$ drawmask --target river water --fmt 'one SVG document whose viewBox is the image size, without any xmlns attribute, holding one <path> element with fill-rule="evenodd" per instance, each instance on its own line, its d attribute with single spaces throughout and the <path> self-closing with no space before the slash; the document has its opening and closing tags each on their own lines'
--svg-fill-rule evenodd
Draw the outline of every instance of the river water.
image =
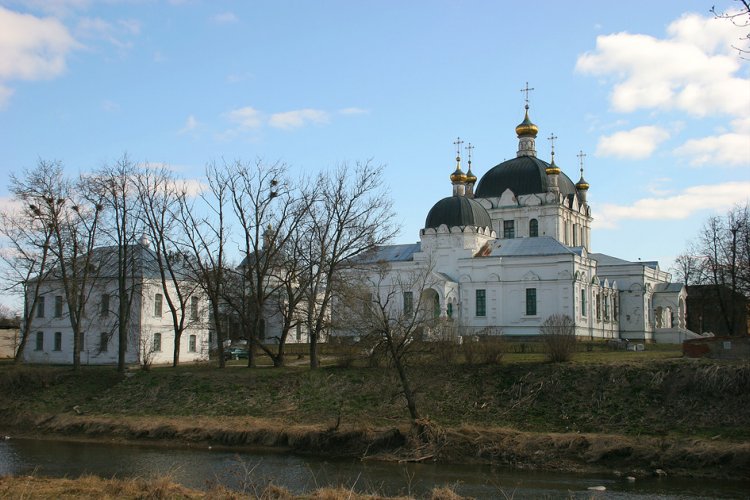
<svg viewBox="0 0 750 500">
<path fill-rule="evenodd" d="M 668 478 L 647 478 L 631 482 L 613 475 L 591 475 L 527 472 L 481 466 L 466 466 L 431 464 L 400 464 L 343 460 L 332 460 L 281 453 L 235 452 L 224 449 L 188 448 L 24 439 L 0 440 L 0 475 L 24 475 L 34 473 L 41 476 L 76 477 L 82 474 L 93 474 L 104 477 L 156 477 L 168 474 L 176 482 L 199 489 L 218 483 L 249 493 L 260 490 L 270 481 L 298 493 L 325 486 L 342 486 L 360 491 L 421 496 L 435 486 L 450 485 L 460 494 L 481 499 L 512 498 L 516 499 L 535 498 L 669 499 L 750 498 L 750 482 L 714 481 Z M 603 485 L 607 491 L 601 492 L 587 489 Z"/>
</svg>

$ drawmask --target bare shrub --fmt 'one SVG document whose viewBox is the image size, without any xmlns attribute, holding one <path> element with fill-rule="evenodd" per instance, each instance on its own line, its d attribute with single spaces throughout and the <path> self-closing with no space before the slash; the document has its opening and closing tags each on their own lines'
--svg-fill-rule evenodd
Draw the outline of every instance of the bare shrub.
<svg viewBox="0 0 750 500">
<path fill-rule="evenodd" d="M 548 317 L 542 324 L 540 328 L 541 339 L 544 344 L 548 361 L 555 362 L 562 362 L 569 361 L 576 349 L 576 341 L 574 323 L 572 318 L 564 314 L 557 313 Z"/>
<path fill-rule="evenodd" d="M 451 365 L 456 364 L 460 347 L 455 341 L 449 340 L 439 340 L 431 343 L 430 350 L 433 355 L 433 359 L 440 365 Z"/>
<path fill-rule="evenodd" d="M 495 364 L 501 362 L 505 349 L 505 342 L 503 338 L 495 335 L 477 335 L 470 337 L 465 337 L 462 347 L 462 350 L 467 364 L 473 365 L 486 364 Z"/>
<path fill-rule="evenodd" d="M 335 366 L 342 368 L 349 368 L 353 366 L 356 361 L 363 358 L 363 347 L 356 344 L 343 344 L 338 346 Z"/>
</svg>

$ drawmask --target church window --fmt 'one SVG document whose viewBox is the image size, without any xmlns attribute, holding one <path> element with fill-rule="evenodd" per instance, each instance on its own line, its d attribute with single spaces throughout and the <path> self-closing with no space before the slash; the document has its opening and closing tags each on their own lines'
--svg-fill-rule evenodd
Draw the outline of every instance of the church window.
<svg viewBox="0 0 750 500">
<path fill-rule="evenodd" d="M 163 298 L 162 294 L 155 294 L 154 307 L 154 316 L 159 317 L 163 316 L 162 315 Z"/>
<path fill-rule="evenodd" d="M 597 293 L 596 296 L 596 317 L 597 321 L 601 321 L 601 294 Z"/>
<path fill-rule="evenodd" d="M 109 333 L 107 332 L 101 332 L 100 337 L 99 351 L 102 352 L 107 352 L 108 350 L 109 337 Z"/>
<path fill-rule="evenodd" d="M 302 336 L 302 327 L 301 323 L 297 323 L 296 328 L 296 340 L 297 342 L 301 342 Z"/>
<path fill-rule="evenodd" d="M 100 307 L 100 315 L 103 316 L 107 316 L 109 313 L 110 294 L 102 294 L 101 298 Z"/>
<path fill-rule="evenodd" d="M 616 294 L 613 298 L 613 319 L 618 322 L 619 318 L 618 303 L 618 298 Z"/>
<path fill-rule="evenodd" d="M 476 316 L 480 316 L 482 317 L 486 316 L 486 289 L 476 289 Z"/>
<path fill-rule="evenodd" d="M 604 319 L 605 321 L 609 321 L 609 296 L 605 296 L 604 299 Z"/>
<path fill-rule="evenodd" d="M 579 245 L 578 238 L 578 226 L 577 224 L 573 224 L 573 246 L 576 247 Z"/>
<path fill-rule="evenodd" d="M 537 219 L 531 219 L 529 223 L 529 236 L 532 237 L 538 237 L 538 223 Z"/>
<path fill-rule="evenodd" d="M 45 310 L 45 297 L 40 295 L 37 299 L 36 310 L 36 317 L 39 318 L 43 318 L 45 313 L 44 308 Z"/>
<path fill-rule="evenodd" d="M 453 304 L 449 302 L 446 307 L 446 312 L 448 317 L 451 318 L 453 317 Z"/>
<path fill-rule="evenodd" d="M 162 338 L 161 333 L 154 333 L 153 340 L 153 346 L 152 351 L 155 352 L 161 352 L 162 346 Z"/>
<path fill-rule="evenodd" d="M 405 291 L 403 294 L 403 308 L 404 314 L 408 316 L 413 313 L 413 292 L 409 291 Z"/>
<path fill-rule="evenodd" d="M 510 239 L 515 238 L 515 232 L 514 221 L 512 220 L 506 221 L 508 220 L 504 221 L 503 222 L 503 237 L 506 239 Z"/>
<path fill-rule="evenodd" d="M 537 301 L 536 288 L 527 288 L 526 291 L 526 316 L 532 316 L 537 314 Z"/>
<path fill-rule="evenodd" d="M 60 332 L 55 332 L 54 337 L 54 350 L 57 351 L 61 351 L 62 349 L 62 333 Z"/>
<path fill-rule="evenodd" d="M 38 351 L 42 351 L 44 348 L 44 333 L 40 331 L 41 332 L 37 332 L 36 337 L 35 350 Z"/>
<path fill-rule="evenodd" d="M 191 320 L 198 320 L 199 318 L 199 297 L 195 296 L 191 297 Z"/>
<path fill-rule="evenodd" d="M 56 297 L 55 295 L 55 308 L 54 315 L 57 319 L 58 318 L 62 317 L 63 311 L 63 298 L 61 295 L 57 295 Z"/>
<path fill-rule="evenodd" d="M 581 316 L 585 317 L 587 313 L 586 308 L 586 293 L 585 288 L 581 288 Z"/>
<path fill-rule="evenodd" d="M 189 339 L 188 351 L 192 353 L 195 353 L 197 349 L 197 340 L 196 335 L 191 335 L 190 334 Z"/>
</svg>

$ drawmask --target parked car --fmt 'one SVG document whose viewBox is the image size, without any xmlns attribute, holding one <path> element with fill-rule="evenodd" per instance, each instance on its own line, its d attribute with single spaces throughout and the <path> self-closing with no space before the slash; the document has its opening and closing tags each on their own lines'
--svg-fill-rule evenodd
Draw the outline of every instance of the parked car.
<svg viewBox="0 0 750 500">
<path fill-rule="evenodd" d="M 224 356 L 225 360 L 229 360 L 248 359 L 248 352 L 246 349 L 239 347 L 230 347 L 224 351 Z"/>
</svg>

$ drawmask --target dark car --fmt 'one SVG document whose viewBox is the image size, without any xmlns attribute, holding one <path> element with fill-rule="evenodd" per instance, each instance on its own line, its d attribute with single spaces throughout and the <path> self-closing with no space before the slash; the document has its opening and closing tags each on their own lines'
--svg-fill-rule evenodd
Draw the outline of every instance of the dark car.
<svg viewBox="0 0 750 500">
<path fill-rule="evenodd" d="M 224 356 L 225 360 L 229 360 L 248 359 L 248 352 L 245 348 L 237 347 L 230 347 L 224 351 Z"/>
</svg>

